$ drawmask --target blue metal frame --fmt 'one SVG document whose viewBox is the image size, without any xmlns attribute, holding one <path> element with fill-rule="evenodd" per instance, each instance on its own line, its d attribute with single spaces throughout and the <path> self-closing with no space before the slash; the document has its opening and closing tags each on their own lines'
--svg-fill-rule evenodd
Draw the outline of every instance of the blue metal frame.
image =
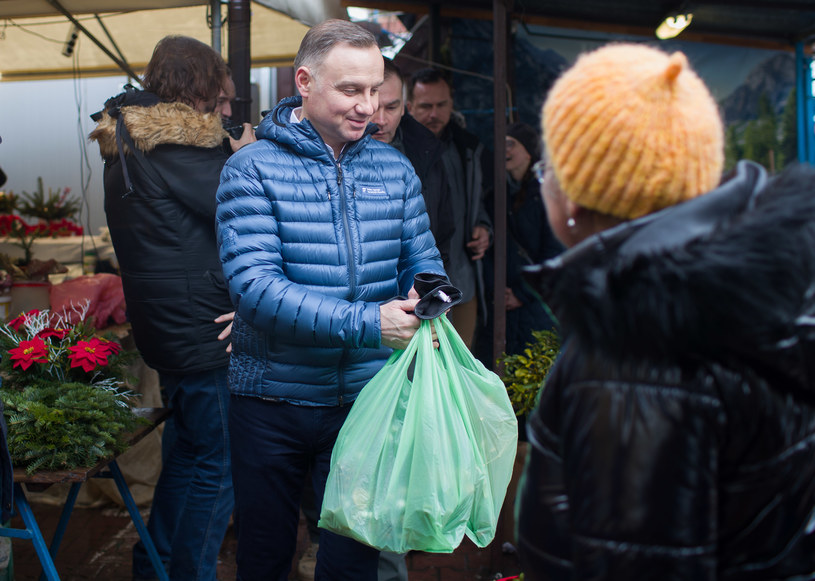
<svg viewBox="0 0 815 581">
<path fill-rule="evenodd" d="M 49 549 L 46 544 L 25 494 L 25 490 L 19 482 L 14 484 L 14 502 L 26 528 L 20 529 L 0 527 L 0 536 L 31 540 L 43 569 L 41 580 L 60 581 L 54 563 L 55 558 L 74 506 L 82 482 L 74 482 L 71 486 Z M 168 581 L 168 576 L 127 485 L 116 461 L 112 460 L 107 466 L 135 526 L 146 549 L 159 581 Z M 97 476 L 106 476 L 104 473 Z"/>
<path fill-rule="evenodd" d="M 812 58 L 806 55 L 804 51 L 804 44 L 800 41 L 796 46 L 796 93 L 797 113 L 798 157 L 799 161 L 815 164 L 815 101 L 813 97 Z"/>
</svg>

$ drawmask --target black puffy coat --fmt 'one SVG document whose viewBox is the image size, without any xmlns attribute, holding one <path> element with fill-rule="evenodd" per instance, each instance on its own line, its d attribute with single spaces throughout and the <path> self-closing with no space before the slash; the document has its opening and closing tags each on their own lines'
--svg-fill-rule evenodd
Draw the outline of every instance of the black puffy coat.
<svg viewBox="0 0 815 581">
<path fill-rule="evenodd" d="M 225 285 L 216 244 L 215 229 L 216 194 L 222 168 L 228 157 L 222 141 L 226 137 L 219 114 L 202 114 L 181 103 L 159 103 L 155 96 L 139 91 L 130 91 L 106 103 L 106 109 L 91 137 L 98 142 L 104 159 L 105 207 L 108 225 L 121 272 L 128 315 L 136 344 L 146 363 L 160 372 L 182 374 L 211 370 L 228 364 L 227 346 L 216 338 L 225 325 L 216 325 L 213 320 L 218 316 L 233 310 Z M 128 175 L 134 190 L 128 193 L 117 148 L 115 129 L 120 114 L 134 145 L 143 155 L 133 155 L 125 140 Z"/>
<path fill-rule="evenodd" d="M 815 170 L 801 165 L 770 180 L 758 165 L 741 162 L 731 180 L 705 196 L 598 234 L 549 262 L 531 276 L 559 318 L 564 336 L 563 350 L 528 425 L 531 455 L 519 497 L 519 547 L 527 581 L 606 580 L 799 580 L 815 578 Z"/>
<path fill-rule="evenodd" d="M 442 158 L 442 144 L 431 132 L 409 114 L 405 113 L 400 122 L 398 129 L 405 155 L 410 161 L 422 184 L 422 191 L 433 235 L 442 258 L 446 263 L 449 254 L 450 242 L 456 227 L 453 219 L 452 206 L 447 179 Z"/>
</svg>

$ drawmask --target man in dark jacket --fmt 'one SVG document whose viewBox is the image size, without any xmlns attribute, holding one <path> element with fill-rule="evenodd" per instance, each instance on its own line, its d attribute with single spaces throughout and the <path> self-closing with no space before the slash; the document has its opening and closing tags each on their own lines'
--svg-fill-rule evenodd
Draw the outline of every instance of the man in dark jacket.
<svg viewBox="0 0 815 581">
<path fill-rule="evenodd" d="M 455 230 L 450 243 L 449 256 L 446 266 L 452 283 L 462 291 L 462 302 L 450 311 L 450 319 L 466 344 L 471 347 L 475 338 L 480 305 L 482 318 L 487 316 L 484 292 L 482 259 L 491 243 L 492 227 L 484 205 L 484 171 L 492 167 L 484 148 L 475 135 L 468 132 L 454 120 L 452 88 L 445 76 L 438 69 L 428 68 L 413 73 L 407 88 L 407 111 L 430 131 L 443 143 L 442 159 L 448 182 Z"/>
<path fill-rule="evenodd" d="M 391 145 L 408 157 L 422 184 L 422 192 L 430 221 L 430 227 L 446 267 L 449 259 L 450 243 L 456 228 L 447 180 L 442 159 L 442 145 L 431 132 L 409 114 L 405 114 L 404 87 L 404 78 L 399 68 L 390 59 L 385 59 L 384 82 L 379 91 L 379 107 L 372 119 L 379 129 L 373 138 Z"/>
<path fill-rule="evenodd" d="M 158 43 L 145 72 L 143 92 L 131 88 L 106 103 L 104 112 L 94 115 L 99 124 L 90 137 L 98 142 L 105 161 L 105 212 L 122 277 L 129 318 L 137 347 L 146 363 L 159 372 L 166 405 L 174 410 L 164 429 L 162 445 L 162 471 L 155 490 L 148 530 L 173 580 L 214 580 L 217 557 L 233 506 L 227 421 L 228 391 L 226 381 L 228 354 L 218 337 L 224 326 L 214 319 L 232 310 L 222 274 L 215 241 L 215 198 L 220 172 L 230 153 L 225 148 L 220 114 L 230 114 L 229 96 L 234 90 L 227 67 L 221 56 L 203 43 L 188 37 L 167 37 Z M 134 547 L 134 578 L 156 578 L 142 543 Z M 234 148 L 254 139 L 249 130 L 240 141 L 230 140 Z"/>
</svg>

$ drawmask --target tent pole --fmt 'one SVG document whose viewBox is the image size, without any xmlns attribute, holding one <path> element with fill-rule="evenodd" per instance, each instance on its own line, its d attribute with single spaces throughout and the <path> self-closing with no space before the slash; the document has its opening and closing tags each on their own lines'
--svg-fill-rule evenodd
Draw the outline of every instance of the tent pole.
<svg viewBox="0 0 815 581">
<path fill-rule="evenodd" d="M 803 162 L 815 163 L 815 134 L 813 129 L 815 110 L 815 103 L 813 103 L 812 86 L 813 81 L 811 68 L 812 60 L 804 54 L 804 42 L 796 42 L 796 95 L 797 119 L 798 161 Z"/>
<path fill-rule="evenodd" d="M 493 362 L 506 350 L 506 302 L 505 298 L 506 278 L 506 254 L 507 210 L 506 189 L 507 185 L 505 153 L 507 97 L 507 87 L 508 5 L 512 0 L 493 0 L 493 51 L 494 133 L 494 246 L 493 250 L 495 258 L 494 262 L 493 347 Z M 495 363 L 496 370 L 500 376 L 501 371 Z"/>
<path fill-rule="evenodd" d="M 115 55 L 92 34 L 69 12 L 62 6 L 58 0 L 48 0 L 46 1 L 70 21 L 108 56 L 120 68 L 130 77 L 141 84 L 140 78 L 125 61 L 120 59 Z"/>
<path fill-rule="evenodd" d="M 98 14 L 94 14 L 94 16 L 97 21 L 99 25 L 105 33 L 106 36 L 121 60 L 127 62 L 121 50 L 102 19 L 100 18 Z"/>
<path fill-rule="evenodd" d="M 232 119 L 240 123 L 250 122 L 251 88 L 250 72 L 251 64 L 250 41 L 250 30 L 251 8 L 249 0 L 231 0 L 228 6 L 229 56 L 229 63 L 236 89 L 236 98 L 234 102 Z"/>
<path fill-rule="evenodd" d="M 211 47 L 221 55 L 222 50 L 221 41 L 222 24 L 221 9 L 222 0 L 210 0 L 211 24 Z"/>
<path fill-rule="evenodd" d="M 440 2 L 432 2 L 429 7 L 430 23 L 430 29 L 429 50 L 430 60 L 435 64 L 441 63 L 441 19 Z"/>
</svg>

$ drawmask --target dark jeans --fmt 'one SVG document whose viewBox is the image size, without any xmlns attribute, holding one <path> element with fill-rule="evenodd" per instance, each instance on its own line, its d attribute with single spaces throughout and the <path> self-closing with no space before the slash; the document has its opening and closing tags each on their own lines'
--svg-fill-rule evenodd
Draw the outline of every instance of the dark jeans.
<svg viewBox="0 0 815 581">
<path fill-rule="evenodd" d="M 166 405 L 174 410 L 165 424 L 162 440 L 162 469 L 154 494 L 147 528 L 160 556 L 167 566 L 172 581 L 215 581 L 218 555 L 233 507 L 233 496 L 227 425 L 229 398 L 226 374 L 227 367 L 216 370 L 180 376 L 162 374 L 160 378 Z M 155 574 L 142 543 L 138 542 L 134 548 L 134 577 L 154 580 Z"/>
<path fill-rule="evenodd" d="M 237 557 L 238 581 L 287 581 L 296 547 L 301 498 L 306 474 L 311 471 L 316 504 L 321 507 L 333 447 L 339 431 L 351 407 L 308 407 L 268 401 L 259 398 L 232 396 L 229 419 L 237 518 L 239 523 Z M 320 545 L 314 581 L 376 581 L 379 552 L 354 540 L 320 529 Z"/>
</svg>

